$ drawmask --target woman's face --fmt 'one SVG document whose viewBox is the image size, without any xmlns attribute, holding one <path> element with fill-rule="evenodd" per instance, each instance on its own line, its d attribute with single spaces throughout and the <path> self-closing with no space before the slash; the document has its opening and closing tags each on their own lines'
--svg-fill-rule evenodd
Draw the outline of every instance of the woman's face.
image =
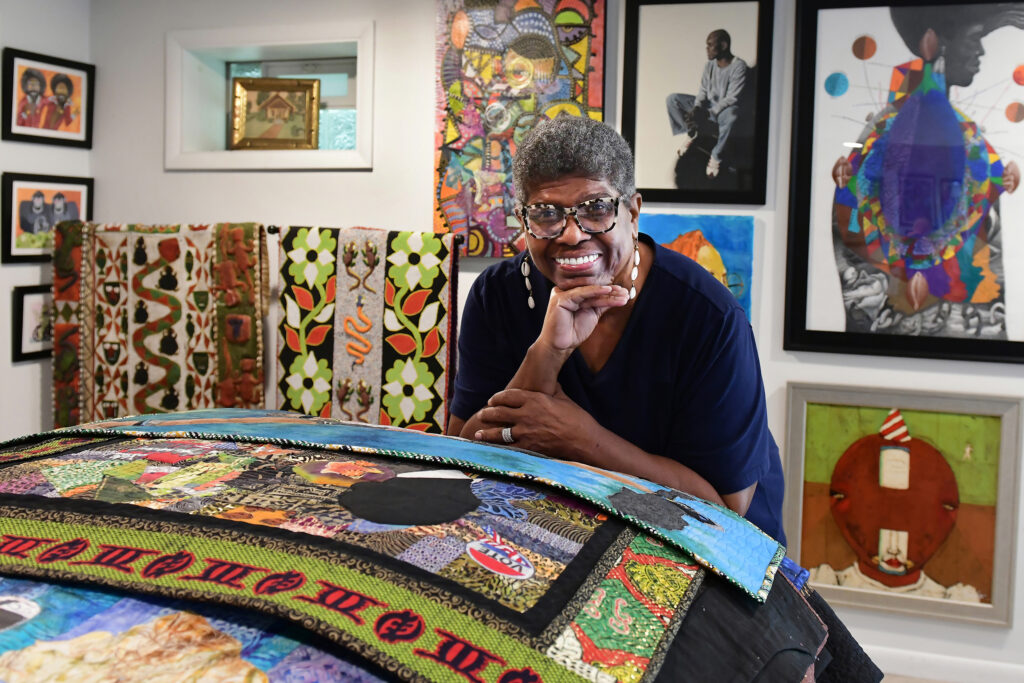
<svg viewBox="0 0 1024 683">
<path fill-rule="evenodd" d="M 586 285 L 618 283 L 629 289 L 629 274 L 633 264 L 634 239 L 638 233 L 639 195 L 635 194 L 618 203 L 614 228 L 603 234 L 589 234 L 581 230 L 574 217 L 570 216 L 564 232 L 558 238 L 547 240 L 535 238 L 527 232 L 526 239 L 531 259 L 544 276 L 558 288 L 564 290 Z M 578 176 L 567 176 L 556 180 L 537 183 L 527 195 L 526 204 L 545 203 L 567 208 L 575 206 L 584 201 L 602 197 L 616 197 L 620 195 L 608 181 Z"/>
</svg>

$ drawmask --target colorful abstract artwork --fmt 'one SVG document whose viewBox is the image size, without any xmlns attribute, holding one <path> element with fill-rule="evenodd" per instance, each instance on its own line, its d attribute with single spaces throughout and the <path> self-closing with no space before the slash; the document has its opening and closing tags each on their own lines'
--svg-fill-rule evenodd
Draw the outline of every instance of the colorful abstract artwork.
<svg viewBox="0 0 1024 683">
<path fill-rule="evenodd" d="M 751 316 L 751 289 L 753 273 L 753 218 L 747 216 L 661 214 L 648 213 L 640 213 L 639 230 L 651 236 L 659 244 L 687 256 L 704 267 L 734 294 L 743 307 L 749 320 Z"/>
<path fill-rule="evenodd" d="M 814 615 L 784 578 L 776 578 L 782 552 L 755 527 L 723 509 L 647 482 L 548 460 L 522 451 L 409 430 L 331 420 L 292 412 L 222 409 L 113 419 L 0 443 L 0 678 L 11 681 L 73 671 L 98 677 L 125 657 L 156 678 L 158 668 L 180 679 L 194 673 L 207 680 L 323 680 L 378 680 L 359 673 L 364 669 L 402 680 L 464 680 L 494 683 L 584 680 L 638 682 L 656 675 L 675 650 L 735 627 L 735 622 L 697 610 L 691 636 L 678 637 L 698 598 L 710 592 L 757 606 L 786 625 L 811 618 L 819 627 L 805 651 L 807 669 L 824 636 Z M 702 557 L 678 545 L 700 526 L 718 539 Z M 760 567 L 753 588 L 738 566 Z"/>
<path fill-rule="evenodd" d="M 1024 340 L 1024 281 L 1008 268 L 1024 250 L 1016 228 L 1024 218 L 1024 201 L 1019 194 L 1021 145 L 1024 140 L 1020 103 L 1021 27 L 1019 8 L 1003 3 L 833 9 L 817 11 L 817 63 L 813 86 L 813 133 L 806 311 L 807 329 L 905 337 L 1011 341 Z"/>
<path fill-rule="evenodd" d="M 346 229 L 293 227 L 285 231 L 280 244 L 281 284 L 279 327 L 277 407 L 307 414 L 442 433 L 446 425 L 449 377 L 456 345 L 447 343 L 453 339 L 456 318 L 451 314 L 456 288 L 457 253 L 453 252 L 454 235 L 355 228 Z"/>
<path fill-rule="evenodd" d="M 828 402 L 827 394 L 803 403 L 802 486 L 799 562 L 810 569 L 810 581 L 817 586 L 832 587 L 935 604 L 960 605 L 984 611 L 1005 599 L 1005 575 L 1000 556 L 1006 556 L 1006 536 L 1000 536 L 998 516 L 1012 506 L 1006 483 L 1000 481 L 1008 466 L 1000 460 L 1013 454 L 1013 432 L 1007 430 L 1007 418 L 990 410 L 978 413 L 922 408 L 919 396 L 901 399 L 897 394 L 868 396 L 858 405 L 856 393 Z M 968 411 L 978 403 L 968 401 L 963 408 Z"/>
<path fill-rule="evenodd" d="M 603 115 L 605 0 L 543 0 L 476 2 L 465 0 L 439 0 L 436 41 L 437 97 L 435 140 L 435 232 L 465 235 L 465 255 L 499 257 L 512 255 L 519 250 L 513 243 L 520 229 L 513 215 L 514 194 L 510 162 L 523 136 L 541 120 L 564 113 L 601 119 Z"/>
<path fill-rule="evenodd" d="M 132 681 L 189 680 L 218 681 L 317 681 L 342 680 L 369 683 L 382 680 L 321 649 L 303 642 L 296 628 L 276 618 L 226 607 L 155 596 L 130 596 L 107 590 L 0 577 L 0 681 L 76 679 L 81 680 L 124 679 L 128 670 Z"/>
<path fill-rule="evenodd" d="M 266 299 L 263 271 L 263 228 L 255 224 L 180 225 L 150 226 L 64 222 L 57 229 L 54 262 L 54 367 L 53 384 L 56 426 L 65 426 L 102 418 L 204 407 L 263 407 L 262 318 Z"/>
</svg>

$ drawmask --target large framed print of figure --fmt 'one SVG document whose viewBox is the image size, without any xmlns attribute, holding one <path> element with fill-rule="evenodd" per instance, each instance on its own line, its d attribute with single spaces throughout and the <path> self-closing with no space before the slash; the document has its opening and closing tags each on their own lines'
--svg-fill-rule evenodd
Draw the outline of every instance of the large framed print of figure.
<svg viewBox="0 0 1024 683">
<path fill-rule="evenodd" d="M 902 3 L 883 6 L 837 0 L 800 0 L 797 5 L 796 62 L 784 349 L 1024 363 L 1024 194 L 1019 189 L 1024 140 L 1024 110 L 1020 93 L 1024 78 L 1020 47 L 1024 37 L 1024 3 Z"/>
<path fill-rule="evenodd" d="M 672 2 L 664 0 L 626 0 L 622 132 L 635 151 L 637 187 L 647 201 L 740 204 L 764 204 L 765 197 L 771 70 L 773 0 L 738 2 Z"/>
<path fill-rule="evenodd" d="M 1017 534 L 1021 399 L 804 384 L 788 385 L 787 484 L 784 511 L 789 557 L 810 570 L 810 582 L 830 603 L 1002 626 L 1009 626 L 1013 602 L 1013 563 Z"/>
<path fill-rule="evenodd" d="M 5 47 L 2 56 L 2 138 L 8 140 L 88 148 L 92 148 L 92 117 L 95 86 L 95 66 L 83 63 Z"/>
</svg>

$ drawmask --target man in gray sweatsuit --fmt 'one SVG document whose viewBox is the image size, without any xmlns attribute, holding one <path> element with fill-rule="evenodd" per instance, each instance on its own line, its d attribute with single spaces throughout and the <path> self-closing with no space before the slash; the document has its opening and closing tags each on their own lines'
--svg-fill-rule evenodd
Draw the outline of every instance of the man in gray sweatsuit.
<svg viewBox="0 0 1024 683">
<path fill-rule="evenodd" d="M 711 32 L 706 39 L 706 49 L 708 61 L 703 71 L 697 96 L 676 93 L 668 95 L 666 102 L 672 129 L 674 135 L 685 134 L 678 150 L 679 157 L 685 153 L 696 138 L 700 128 L 710 123 L 717 124 L 718 138 L 711 152 L 706 172 L 709 177 L 716 177 L 719 172 L 722 152 L 739 112 L 738 104 L 745 85 L 748 67 L 745 61 L 731 54 L 731 38 L 725 29 L 718 29 Z"/>
</svg>

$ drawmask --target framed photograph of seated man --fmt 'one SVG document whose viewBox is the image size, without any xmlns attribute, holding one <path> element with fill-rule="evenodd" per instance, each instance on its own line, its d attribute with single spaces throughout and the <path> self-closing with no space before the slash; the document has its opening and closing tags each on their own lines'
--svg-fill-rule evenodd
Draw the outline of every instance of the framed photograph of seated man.
<svg viewBox="0 0 1024 683">
<path fill-rule="evenodd" d="M 626 0 L 622 121 L 622 133 L 635 152 L 637 187 L 647 201 L 736 204 L 764 204 L 765 198 L 773 9 L 773 0 L 742 2 L 671 2 L 663 0 Z"/>
<path fill-rule="evenodd" d="M 1017 534 L 1019 459 L 1021 447 L 1021 400 L 1017 398 L 791 383 L 787 387 L 788 415 L 784 517 L 790 558 L 810 570 L 810 582 L 830 603 L 1005 626 L 1009 626 L 1013 599 L 1013 561 Z"/>
</svg>

